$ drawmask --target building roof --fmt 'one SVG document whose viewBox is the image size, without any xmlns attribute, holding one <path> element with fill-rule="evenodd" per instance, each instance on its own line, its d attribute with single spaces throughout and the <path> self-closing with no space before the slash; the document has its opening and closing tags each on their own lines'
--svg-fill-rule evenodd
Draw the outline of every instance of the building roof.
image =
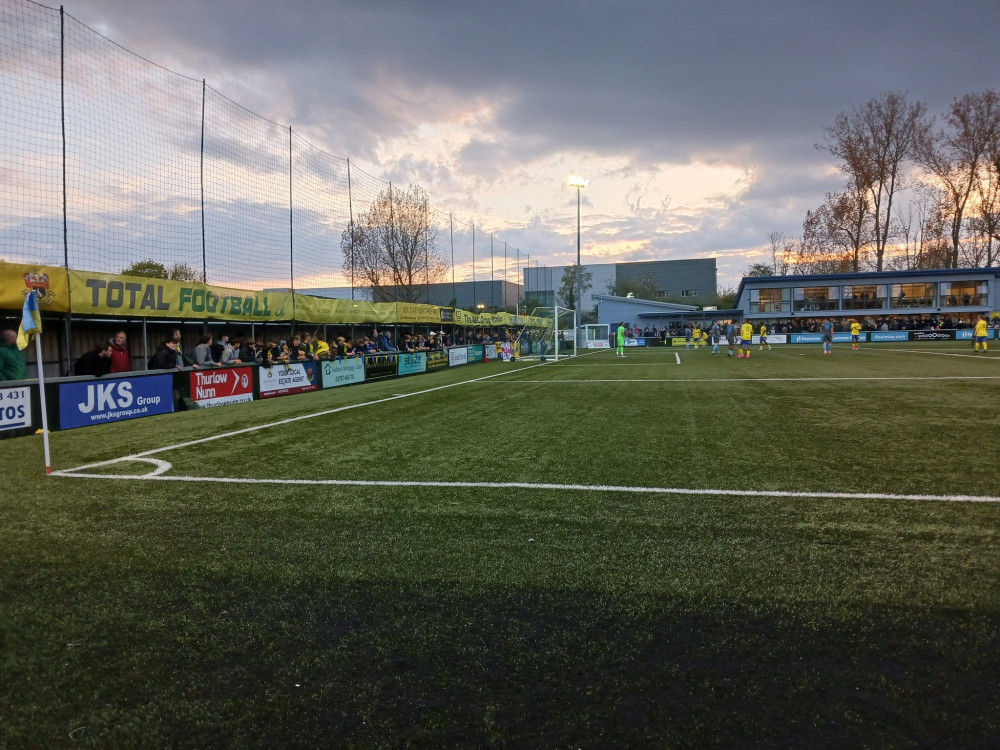
<svg viewBox="0 0 1000 750">
<path fill-rule="evenodd" d="M 607 294 L 593 294 L 592 297 L 596 300 L 602 300 L 647 306 L 653 306 L 668 311 L 684 312 L 689 311 L 696 311 L 700 308 L 695 305 L 686 305 L 675 303 L 663 302 L 632 297 L 624 297 Z"/>
</svg>

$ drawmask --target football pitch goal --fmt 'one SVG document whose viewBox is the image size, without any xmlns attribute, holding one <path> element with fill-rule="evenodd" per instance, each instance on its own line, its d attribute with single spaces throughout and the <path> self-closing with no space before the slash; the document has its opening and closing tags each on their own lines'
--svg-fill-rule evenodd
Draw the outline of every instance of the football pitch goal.
<svg viewBox="0 0 1000 750">
<path fill-rule="evenodd" d="M 0 746 L 349 746 L 985 746 L 1000 736 L 997 701 L 1000 547 L 1000 354 L 945 344 L 838 346 L 830 357 L 815 346 L 776 346 L 740 360 L 702 350 L 630 347 L 624 360 L 603 349 L 553 361 L 489 362 L 393 380 L 55 433 L 51 437 L 53 476 L 45 477 L 39 436 L 0 441 L 8 489 L 0 502 L 0 589 L 3 593 Z"/>
</svg>

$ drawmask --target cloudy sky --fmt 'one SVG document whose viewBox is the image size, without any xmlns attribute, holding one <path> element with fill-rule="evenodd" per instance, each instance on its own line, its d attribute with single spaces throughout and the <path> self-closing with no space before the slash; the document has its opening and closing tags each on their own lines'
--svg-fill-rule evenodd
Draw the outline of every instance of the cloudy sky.
<svg viewBox="0 0 1000 750">
<path fill-rule="evenodd" d="M 800 233 L 802 217 L 842 184 L 830 157 L 814 148 L 836 116 L 888 91 L 903 91 L 938 115 L 962 94 L 1000 86 L 997 40 L 1000 6 L 997 0 L 515 0 L 497 2 L 434 0 L 66 0 L 66 12 L 128 49 L 160 65 L 200 80 L 252 110 L 305 135 L 310 141 L 383 179 L 424 186 L 434 206 L 492 232 L 546 266 L 576 262 L 576 192 L 566 182 L 575 173 L 590 179 L 582 206 L 583 263 L 717 256 L 720 286 L 733 286 L 773 232 Z"/>
</svg>

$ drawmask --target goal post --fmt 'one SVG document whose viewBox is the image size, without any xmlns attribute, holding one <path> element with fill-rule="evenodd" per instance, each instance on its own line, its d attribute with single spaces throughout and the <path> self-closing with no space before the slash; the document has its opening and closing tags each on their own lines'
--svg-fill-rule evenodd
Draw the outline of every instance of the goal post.
<svg viewBox="0 0 1000 750">
<path fill-rule="evenodd" d="M 575 311 L 558 306 L 534 308 L 530 316 L 542 322 L 523 326 L 518 335 L 518 340 L 521 344 L 521 357 L 557 359 L 561 356 L 575 356 L 577 352 L 577 333 L 575 327 Z"/>
</svg>

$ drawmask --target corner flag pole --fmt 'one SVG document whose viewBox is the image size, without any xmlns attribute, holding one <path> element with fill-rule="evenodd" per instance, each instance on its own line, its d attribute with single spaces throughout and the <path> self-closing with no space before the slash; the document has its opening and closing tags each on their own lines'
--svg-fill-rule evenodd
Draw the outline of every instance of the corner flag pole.
<svg viewBox="0 0 1000 750">
<path fill-rule="evenodd" d="M 36 364 L 39 388 L 39 394 L 42 417 L 42 427 L 46 475 L 51 473 L 51 466 L 49 446 L 49 435 L 44 380 L 43 358 L 40 337 L 42 330 L 41 318 L 38 301 L 38 293 L 36 289 L 30 289 L 25 294 L 21 323 L 17 334 L 17 346 L 20 351 L 28 347 L 30 338 L 34 338 L 36 350 Z"/>
<path fill-rule="evenodd" d="M 43 443 L 44 449 L 45 471 L 47 475 L 51 474 L 51 467 L 48 425 L 42 354 L 40 335 L 35 335 L 36 353 L 36 360 L 38 373 L 39 393 L 42 421 Z"/>
</svg>

